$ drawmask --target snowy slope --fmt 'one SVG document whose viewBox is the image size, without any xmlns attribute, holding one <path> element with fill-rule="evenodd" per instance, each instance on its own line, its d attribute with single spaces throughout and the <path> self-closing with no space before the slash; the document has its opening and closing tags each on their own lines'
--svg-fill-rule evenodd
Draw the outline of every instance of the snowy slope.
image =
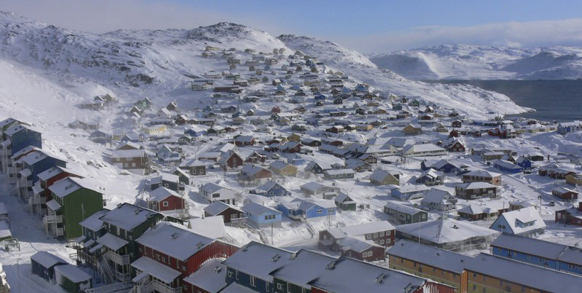
<svg viewBox="0 0 582 293">
<path fill-rule="evenodd" d="M 345 72 L 352 78 L 369 84 L 374 87 L 388 92 L 410 96 L 419 96 L 427 102 L 442 105 L 446 108 L 454 108 L 475 117 L 483 117 L 488 112 L 506 113 L 525 110 L 516 105 L 504 95 L 479 89 L 475 87 L 459 85 L 452 86 L 437 84 L 429 84 L 408 80 L 391 71 L 382 69 L 375 65 L 366 57 L 352 50 L 347 49 L 337 44 L 308 37 L 302 37 L 291 35 L 283 35 L 279 37 L 288 47 L 294 50 L 299 50 L 305 53 L 316 57 L 327 65 L 333 70 L 339 70 Z"/>
<path fill-rule="evenodd" d="M 517 48 L 462 45 L 441 45 L 410 50 L 406 50 L 383 54 L 373 54 L 369 56 L 371 61 L 380 67 L 391 70 L 407 78 L 417 80 L 452 79 L 576 79 L 582 77 L 582 49 L 575 47 L 558 47 L 523 49 Z"/>
</svg>

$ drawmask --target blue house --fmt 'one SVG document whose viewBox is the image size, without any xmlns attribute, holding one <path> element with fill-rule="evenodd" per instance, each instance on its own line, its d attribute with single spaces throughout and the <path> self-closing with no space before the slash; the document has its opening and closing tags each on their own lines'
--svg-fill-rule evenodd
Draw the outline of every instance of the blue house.
<svg viewBox="0 0 582 293">
<path fill-rule="evenodd" d="M 15 124 L 7 129 L 4 133 L 3 141 L 10 140 L 10 155 L 13 155 L 28 146 L 35 146 L 42 150 L 42 138 L 41 133 L 35 131 L 28 128 L 22 124 Z"/>
<path fill-rule="evenodd" d="M 582 275 L 582 250 L 578 248 L 552 242 L 531 238 L 508 234 L 502 234 L 494 241 L 490 245 L 492 249 L 492 254 L 495 255 L 520 261 L 535 265 L 572 273 Z"/>
<path fill-rule="evenodd" d="M 494 163 L 494 167 L 502 171 L 509 173 L 518 173 L 522 172 L 523 168 L 520 166 L 504 160 L 496 160 Z"/>
<path fill-rule="evenodd" d="M 330 200 L 310 201 L 297 198 L 290 201 L 281 200 L 279 206 L 276 208 L 289 218 L 296 220 L 305 219 L 307 220 L 322 217 L 332 217 L 334 220 L 335 218 L 337 207 L 334 202 Z"/>
<path fill-rule="evenodd" d="M 257 194 L 269 197 L 276 196 L 285 196 L 290 195 L 290 192 L 285 189 L 284 187 L 277 183 L 271 180 L 270 180 L 266 182 L 266 183 L 259 187 L 251 191 L 251 193 Z"/>
<path fill-rule="evenodd" d="M 37 150 L 26 155 L 19 160 L 23 165 L 23 170 L 27 169 L 31 172 L 26 172 L 29 180 L 32 180 L 32 185 L 38 181 L 38 174 L 39 174 L 53 167 L 59 166 L 60 167 L 66 168 L 66 161 L 64 161 L 49 155 L 45 152 L 41 150 Z"/>
<path fill-rule="evenodd" d="M 244 246 L 235 253 L 222 262 L 226 267 L 226 282 L 229 286 L 224 291 L 228 291 L 230 286 L 236 287 L 236 285 L 248 288 L 248 292 L 270 293 L 275 292 L 274 278 L 270 273 L 285 266 L 291 262 L 293 253 L 289 251 L 273 247 L 253 241 Z M 243 292 L 237 288 L 230 292 Z"/>
<path fill-rule="evenodd" d="M 524 156 L 521 156 L 516 160 L 516 164 L 524 169 L 531 169 L 532 167 L 532 161 L 528 158 Z"/>
<path fill-rule="evenodd" d="M 252 225 L 259 228 L 275 226 L 276 227 L 281 227 L 282 214 L 280 211 L 252 202 L 248 202 L 242 209 L 246 216 L 248 221 L 250 221 Z"/>
<path fill-rule="evenodd" d="M 368 92 L 368 88 L 362 84 L 358 84 L 355 88 L 355 91 L 361 93 L 363 93 Z"/>
<path fill-rule="evenodd" d="M 297 154 L 287 154 L 286 157 L 287 163 L 290 164 L 297 166 L 302 165 L 306 163 L 306 160 Z"/>
<path fill-rule="evenodd" d="M 317 95 L 314 97 L 315 101 L 322 101 L 322 102 L 326 100 L 326 96 L 322 94 L 318 95 Z"/>
<path fill-rule="evenodd" d="M 424 160 L 421 164 L 421 168 L 423 171 L 427 170 L 431 168 L 441 172 L 448 173 L 457 173 L 461 172 L 462 168 L 459 164 L 450 161 L 445 159 L 437 161 L 432 161 Z"/>
<path fill-rule="evenodd" d="M 186 128 L 184 132 L 184 134 L 190 135 L 192 137 L 199 137 L 207 134 L 207 129 L 197 126 L 191 126 L 187 128 Z"/>
<path fill-rule="evenodd" d="M 582 129 L 582 125 L 580 121 L 575 121 L 571 122 L 563 122 L 558 124 L 557 132 L 563 135 L 570 132 L 579 131 Z"/>
</svg>

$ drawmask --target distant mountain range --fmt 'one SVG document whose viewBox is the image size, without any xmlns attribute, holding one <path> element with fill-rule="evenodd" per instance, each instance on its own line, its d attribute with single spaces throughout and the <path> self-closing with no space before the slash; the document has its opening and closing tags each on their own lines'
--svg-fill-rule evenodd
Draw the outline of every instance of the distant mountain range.
<svg viewBox="0 0 582 293">
<path fill-rule="evenodd" d="M 404 77 L 415 80 L 435 80 L 446 79 L 451 80 L 458 79 L 465 80 L 469 79 L 476 80 L 507 79 L 530 80 L 539 80 L 582 79 L 582 47 L 554 47 L 523 49 L 517 48 L 462 45 L 441 45 L 416 49 L 369 55 L 370 60 L 379 67 L 392 71 Z"/>
</svg>

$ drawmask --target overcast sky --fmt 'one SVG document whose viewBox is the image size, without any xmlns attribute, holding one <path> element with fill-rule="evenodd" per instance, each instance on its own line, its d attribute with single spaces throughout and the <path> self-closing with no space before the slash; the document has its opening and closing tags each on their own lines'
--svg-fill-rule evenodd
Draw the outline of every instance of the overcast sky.
<svg viewBox="0 0 582 293">
<path fill-rule="evenodd" d="M 502 0 L 477 1 L 417 0 L 413 1 L 387 0 L 372 1 L 324 0 L 296 0 L 288 1 L 246 0 L 96 0 L 0 0 L 0 10 L 14 12 L 35 20 L 71 29 L 100 33 L 120 29 L 140 29 L 193 28 L 223 21 L 244 24 L 270 33 L 275 36 L 282 34 L 306 35 L 332 41 L 364 53 L 384 52 L 443 44 L 465 44 L 524 47 L 551 46 L 582 46 L 582 1 L 559 0 L 555 1 L 530 0 L 526 1 Z"/>
</svg>

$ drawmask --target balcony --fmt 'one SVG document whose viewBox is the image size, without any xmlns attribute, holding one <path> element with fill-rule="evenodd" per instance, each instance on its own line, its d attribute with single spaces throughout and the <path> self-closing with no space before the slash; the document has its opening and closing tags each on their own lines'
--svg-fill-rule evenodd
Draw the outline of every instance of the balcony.
<svg viewBox="0 0 582 293">
<path fill-rule="evenodd" d="M 47 215 L 43 217 L 43 222 L 48 223 L 62 223 L 63 221 L 62 215 Z"/>
<path fill-rule="evenodd" d="M 117 272 L 116 270 L 115 274 L 116 280 L 122 282 L 126 282 L 131 281 L 131 274 L 129 273 L 125 273 Z"/>
<path fill-rule="evenodd" d="M 151 287 L 149 287 L 157 292 L 164 293 L 180 293 L 182 292 L 182 288 L 172 288 L 168 286 L 168 285 L 155 280 L 153 282 L 152 280 Z"/>
<path fill-rule="evenodd" d="M 126 265 L 130 264 L 130 259 L 129 255 L 120 255 L 114 252 L 110 251 L 108 251 L 105 256 L 110 260 L 120 265 Z"/>
<path fill-rule="evenodd" d="M 29 204 L 31 205 L 35 205 L 46 204 L 46 197 L 41 197 L 37 194 L 32 197 L 29 198 Z"/>
</svg>

